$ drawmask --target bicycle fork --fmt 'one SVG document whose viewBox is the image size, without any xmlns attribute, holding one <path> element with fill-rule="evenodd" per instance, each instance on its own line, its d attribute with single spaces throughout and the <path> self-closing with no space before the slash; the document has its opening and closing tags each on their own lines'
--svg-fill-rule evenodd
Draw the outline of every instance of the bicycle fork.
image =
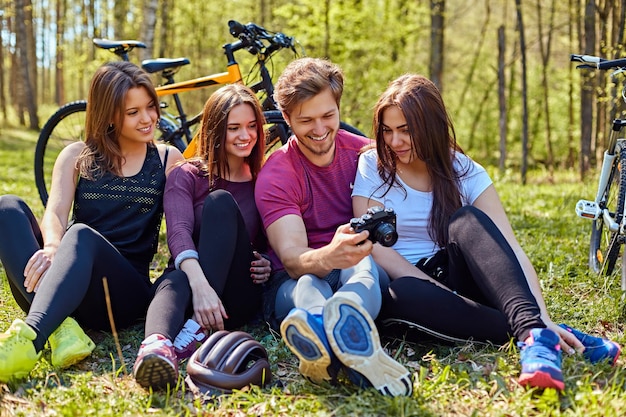
<svg viewBox="0 0 626 417">
<path fill-rule="evenodd" d="M 586 200 L 582 199 L 577 202 L 575 207 L 576 213 L 579 217 L 591 220 L 597 220 L 600 216 L 611 232 L 615 232 L 619 229 L 619 225 L 612 218 L 607 208 L 602 208 L 606 188 L 611 175 L 613 165 L 617 156 L 616 154 L 611 154 L 607 151 L 604 152 L 602 167 L 598 183 L 597 193 L 594 201 Z"/>
<path fill-rule="evenodd" d="M 614 119 L 609 139 L 609 144 L 608 148 L 603 155 L 603 161 L 600 174 L 596 196 L 594 201 L 586 200 L 579 200 L 576 204 L 575 211 L 579 217 L 591 220 L 596 220 L 601 217 L 603 222 L 608 228 L 613 233 L 618 231 L 623 232 L 620 228 L 621 225 L 616 222 L 609 210 L 606 206 L 607 190 L 609 183 L 612 179 L 613 167 L 616 159 L 619 155 L 616 153 L 618 141 L 623 140 L 618 138 L 619 133 L 626 124 L 626 120 L 618 119 Z"/>
</svg>

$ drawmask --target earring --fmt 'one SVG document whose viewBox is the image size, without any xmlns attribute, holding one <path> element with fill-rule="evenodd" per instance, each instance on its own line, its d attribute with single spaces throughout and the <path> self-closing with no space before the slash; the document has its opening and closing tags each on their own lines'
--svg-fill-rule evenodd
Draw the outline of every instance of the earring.
<svg viewBox="0 0 626 417">
<path fill-rule="evenodd" d="M 220 143 L 217 143 L 214 145 L 214 149 L 218 149 L 220 147 Z"/>
</svg>

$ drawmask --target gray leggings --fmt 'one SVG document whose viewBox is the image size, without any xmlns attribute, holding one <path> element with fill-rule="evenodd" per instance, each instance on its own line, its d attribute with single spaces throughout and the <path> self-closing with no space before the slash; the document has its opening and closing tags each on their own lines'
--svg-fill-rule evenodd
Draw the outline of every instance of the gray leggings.
<svg viewBox="0 0 626 417">
<path fill-rule="evenodd" d="M 381 288 L 386 288 L 390 282 L 386 273 L 373 261 L 372 257 L 368 256 L 351 268 L 340 270 L 336 291 L 335 292 L 326 277 L 320 278 L 312 274 L 306 274 L 297 279 L 289 279 L 279 286 L 275 303 L 275 315 L 280 323 L 294 307 L 302 308 L 313 314 L 321 314 L 326 300 L 338 293 L 343 297 L 349 298 L 363 306 L 375 320 L 378 315 L 382 303 Z"/>
</svg>

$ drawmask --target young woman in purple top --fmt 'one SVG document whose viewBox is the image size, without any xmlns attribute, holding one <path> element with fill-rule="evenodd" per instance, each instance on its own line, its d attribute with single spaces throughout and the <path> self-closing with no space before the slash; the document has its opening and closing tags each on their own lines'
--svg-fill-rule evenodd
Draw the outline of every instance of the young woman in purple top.
<svg viewBox="0 0 626 417">
<path fill-rule="evenodd" d="M 199 341 L 204 337 L 203 329 L 210 330 L 234 329 L 247 323 L 260 312 L 263 284 L 267 282 L 271 271 L 270 261 L 261 255 L 267 245 L 254 198 L 254 184 L 263 161 L 264 149 L 264 119 L 258 99 L 248 87 L 237 83 L 220 88 L 205 103 L 195 156 L 173 169 L 166 184 L 164 203 L 168 244 L 172 257 L 169 271 L 184 272 L 189 280 L 184 291 L 163 289 L 156 293 L 147 313 L 145 336 L 134 369 L 136 380 L 145 387 L 174 386 L 178 375 L 177 360 L 190 355 Z M 169 334 L 159 334 L 153 326 L 164 311 L 178 310 L 179 327 Z M 194 316 L 183 327 L 183 323 L 188 316 Z"/>
</svg>

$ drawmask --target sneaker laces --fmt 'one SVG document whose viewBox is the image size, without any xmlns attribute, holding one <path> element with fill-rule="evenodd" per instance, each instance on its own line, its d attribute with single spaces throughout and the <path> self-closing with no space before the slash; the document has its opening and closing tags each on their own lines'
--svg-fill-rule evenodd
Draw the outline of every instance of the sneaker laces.
<svg viewBox="0 0 626 417">
<path fill-rule="evenodd" d="M 535 340 L 532 344 L 528 344 L 524 342 L 518 343 L 518 346 L 522 348 L 522 352 L 526 353 L 522 359 L 522 361 L 529 359 L 528 356 L 534 359 L 543 359 L 552 363 L 556 364 L 560 366 L 561 358 L 558 354 L 559 346 L 551 347 Z"/>
<path fill-rule="evenodd" d="M 184 326 L 176 337 L 173 344 L 175 348 L 181 349 L 195 341 L 200 341 L 202 338 L 202 334 L 197 333 L 197 331 L 191 330 L 189 326 L 186 324 Z"/>
</svg>

